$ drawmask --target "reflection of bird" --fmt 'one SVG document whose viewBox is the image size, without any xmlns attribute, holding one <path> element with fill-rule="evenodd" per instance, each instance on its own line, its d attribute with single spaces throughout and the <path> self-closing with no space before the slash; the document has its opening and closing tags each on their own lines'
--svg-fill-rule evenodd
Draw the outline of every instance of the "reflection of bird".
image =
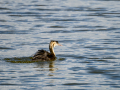
<svg viewBox="0 0 120 90">
<path fill-rule="evenodd" d="M 38 50 L 34 56 L 33 56 L 32 60 L 34 61 L 38 60 L 36 61 L 44 61 L 55 60 L 56 56 L 55 58 L 54 48 L 53 50 L 54 47 L 60 45 L 58 46 L 63 46 L 57 42 L 59 41 L 50 40 L 52 41 L 50 42 L 49 47 L 50 53 L 44 50 Z"/>
</svg>

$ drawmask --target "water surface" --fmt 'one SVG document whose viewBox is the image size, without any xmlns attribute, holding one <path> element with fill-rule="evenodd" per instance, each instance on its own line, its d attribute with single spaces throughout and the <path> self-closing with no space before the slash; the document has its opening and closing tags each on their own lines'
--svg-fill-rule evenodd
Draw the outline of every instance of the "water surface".
<svg viewBox="0 0 120 90">
<path fill-rule="evenodd" d="M 1 0 L 0 3 L 0 89 L 3 90 L 64 90 L 109 90 L 120 90 L 120 0 L 59 0 Z M 62 47 L 55 47 L 55 51 L 57 58 L 55 61 L 43 62 L 32 62 L 31 59 L 33 54 L 39 49 L 44 49 L 49 51 L 48 47 L 50 40 L 58 40 Z"/>
</svg>

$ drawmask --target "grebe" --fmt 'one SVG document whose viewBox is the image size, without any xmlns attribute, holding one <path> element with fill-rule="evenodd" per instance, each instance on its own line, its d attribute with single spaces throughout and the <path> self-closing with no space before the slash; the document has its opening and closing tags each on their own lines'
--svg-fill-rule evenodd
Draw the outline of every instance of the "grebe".
<svg viewBox="0 0 120 90">
<path fill-rule="evenodd" d="M 44 50 L 38 50 L 34 56 L 33 55 L 32 61 L 44 61 L 55 60 L 56 56 L 55 57 L 54 49 L 52 49 L 56 46 L 63 46 L 57 42 L 59 41 L 57 41 L 51 40 L 49 46 L 50 53 Z"/>
</svg>

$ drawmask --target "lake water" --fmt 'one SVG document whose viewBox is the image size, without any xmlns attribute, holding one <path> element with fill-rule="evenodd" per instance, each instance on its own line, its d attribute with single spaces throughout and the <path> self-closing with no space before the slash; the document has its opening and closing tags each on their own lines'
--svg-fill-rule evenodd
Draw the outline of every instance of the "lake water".
<svg viewBox="0 0 120 90">
<path fill-rule="evenodd" d="M 120 0 L 0 0 L 0 90 L 120 90 Z M 39 49 L 44 49 L 49 51 L 48 47 L 50 40 L 58 40 L 63 46 L 59 47 L 55 47 L 55 51 L 57 58 L 55 61 L 45 62 L 32 62 L 31 59 L 32 55 Z"/>
</svg>

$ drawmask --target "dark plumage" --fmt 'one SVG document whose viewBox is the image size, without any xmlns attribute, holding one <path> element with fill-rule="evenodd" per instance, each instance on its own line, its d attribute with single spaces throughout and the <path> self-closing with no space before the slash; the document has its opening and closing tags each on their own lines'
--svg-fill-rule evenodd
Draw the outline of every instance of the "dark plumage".
<svg viewBox="0 0 120 90">
<path fill-rule="evenodd" d="M 53 47 L 54 49 L 54 47 L 60 45 L 58 46 L 63 46 L 57 42 L 59 41 L 50 40 L 52 41 L 50 42 L 49 47 L 50 53 L 44 50 L 38 50 L 34 56 L 33 56 L 32 60 L 35 61 L 46 61 L 55 60 L 56 56 L 55 55 Z"/>
</svg>

